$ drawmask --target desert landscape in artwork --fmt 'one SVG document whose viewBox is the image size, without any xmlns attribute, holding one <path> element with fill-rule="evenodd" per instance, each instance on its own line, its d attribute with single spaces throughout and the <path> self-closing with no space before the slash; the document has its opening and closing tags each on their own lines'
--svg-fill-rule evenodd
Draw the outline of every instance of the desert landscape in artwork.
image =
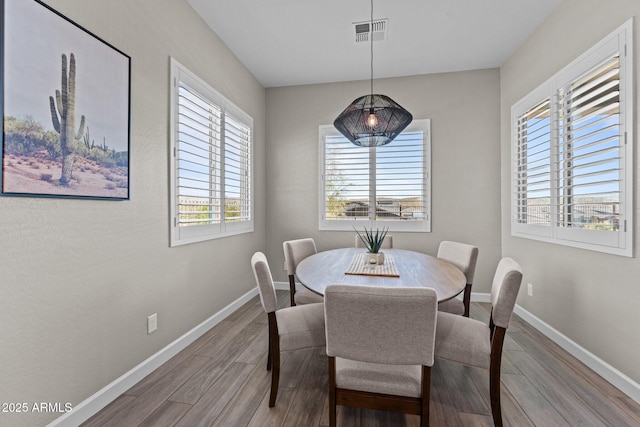
<svg viewBox="0 0 640 427">
<path fill-rule="evenodd" d="M 12 17 L 5 19 L 5 39 L 12 42 L 4 44 L 3 59 L 5 66 L 2 73 L 3 99 L 2 117 L 3 127 L 0 142 L 0 195 L 91 198 L 120 200 L 129 199 L 130 57 L 71 21 L 36 2 L 11 1 L 5 6 L 5 14 Z"/>
<path fill-rule="evenodd" d="M 128 198 L 128 173 L 127 168 L 118 166 L 107 168 L 93 160 L 80 157 L 76 158 L 71 181 L 66 185 L 62 185 L 59 180 L 62 169 L 61 159 L 50 160 L 46 150 L 28 155 L 17 155 L 13 154 L 5 155 L 3 162 L 3 189 L 4 193 L 53 195 L 83 197 Z"/>
<path fill-rule="evenodd" d="M 81 197 L 124 199 L 129 198 L 128 166 L 128 141 L 121 137 L 115 141 L 102 134 L 102 142 L 96 143 L 91 134 L 91 118 L 82 113 L 76 123 L 76 59 L 74 53 L 69 54 L 61 54 L 60 85 L 48 98 L 49 114 L 53 130 L 30 114 L 20 117 L 9 115 L 3 116 L 2 165 L 2 194 Z M 44 107 L 47 98 L 42 96 L 43 102 L 31 108 Z M 114 146 L 126 146 L 127 150 L 117 151 Z M 94 123 L 101 123 L 98 116 Z"/>
</svg>

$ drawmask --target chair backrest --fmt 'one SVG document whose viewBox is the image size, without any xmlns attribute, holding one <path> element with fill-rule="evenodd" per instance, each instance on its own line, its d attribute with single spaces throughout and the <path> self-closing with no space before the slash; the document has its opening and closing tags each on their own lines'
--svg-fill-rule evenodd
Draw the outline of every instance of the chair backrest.
<svg viewBox="0 0 640 427">
<path fill-rule="evenodd" d="M 449 241 L 441 241 L 437 255 L 437 258 L 450 262 L 460 269 L 464 274 L 468 284 L 472 284 L 475 272 L 478 253 L 478 248 L 474 246 L 462 243 Z"/>
<path fill-rule="evenodd" d="M 493 280 L 491 292 L 492 314 L 493 323 L 498 327 L 507 328 L 510 322 L 522 280 L 522 272 L 519 264 L 511 258 L 505 257 L 499 263 Z"/>
<path fill-rule="evenodd" d="M 315 242 L 312 238 L 304 238 L 302 239 L 292 240 L 283 242 L 283 247 L 285 258 L 285 262 L 287 266 L 288 275 L 294 275 L 298 264 L 301 261 L 309 256 L 317 253 Z"/>
<path fill-rule="evenodd" d="M 381 249 L 392 249 L 393 247 L 393 236 L 387 234 L 385 237 L 381 246 Z M 358 248 L 364 248 L 366 247 L 358 235 L 356 233 L 355 238 L 355 247 Z"/>
<path fill-rule="evenodd" d="M 333 285 L 326 288 L 325 297 L 326 351 L 328 356 L 339 357 L 364 362 L 403 365 L 433 366 L 437 308 L 437 294 L 432 288 L 388 288 L 363 286 Z"/>
<path fill-rule="evenodd" d="M 259 293 L 262 306 L 267 313 L 276 311 L 277 305 L 277 299 L 274 284 L 268 262 L 263 252 L 256 252 L 252 257 L 251 262 Z"/>
</svg>

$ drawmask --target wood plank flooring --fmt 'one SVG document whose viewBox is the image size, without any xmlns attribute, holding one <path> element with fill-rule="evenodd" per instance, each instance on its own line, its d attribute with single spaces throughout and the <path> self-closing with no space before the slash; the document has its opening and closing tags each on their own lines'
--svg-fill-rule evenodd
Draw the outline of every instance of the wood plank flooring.
<svg viewBox="0 0 640 427">
<path fill-rule="evenodd" d="M 270 374 L 266 369 L 267 335 L 267 317 L 255 297 L 82 425 L 86 427 L 121 426 L 167 427 L 176 426 L 227 426 L 232 427 L 253 426 L 329 426 L 327 360 L 322 348 L 282 353 L 279 391 L 275 408 L 268 408 Z M 505 341 L 502 371 L 502 392 L 503 418 L 506 426 L 640 426 L 640 405 L 628 397 L 519 318 L 515 314 Z M 432 370 L 430 421 L 432 426 L 492 426 L 489 398 L 488 372 L 437 360 Z M 338 426 L 419 426 L 418 417 L 384 412 L 338 407 Z M 484 322 L 489 318 L 489 304 L 472 303 L 471 316 Z M 289 299 L 287 291 L 278 291 L 279 306 L 287 306 Z"/>
</svg>

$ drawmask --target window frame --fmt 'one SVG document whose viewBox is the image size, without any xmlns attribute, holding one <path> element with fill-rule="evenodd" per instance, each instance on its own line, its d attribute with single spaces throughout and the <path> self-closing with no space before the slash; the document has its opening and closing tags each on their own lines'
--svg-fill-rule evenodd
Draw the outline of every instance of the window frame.
<svg viewBox="0 0 640 427">
<path fill-rule="evenodd" d="M 325 190 L 325 166 L 326 162 L 325 151 L 325 137 L 330 136 L 342 136 L 333 125 L 319 125 L 319 177 L 318 181 L 319 221 L 319 231 L 353 231 L 354 226 L 359 229 L 363 227 L 379 228 L 388 227 L 389 231 L 408 232 L 431 232 L 431 119 L 414 119 L 403 132 L 423 131 L 423 167 L 422 180 L 425 216 L 423 220 L 376 220 L 372 212 L 366 219 L 354 215 L 353 219 L 329 220 L 325 218 L 326 205 Z M 375 170 L 375 159 L 372 155 L 377 150 L 376 146 L 368 148 L 370 169 L 369 174 L 369 201 L 375 200 L 376 189 Z"/>
<path fill-rule="evenodd" d="M 255 207 L 254 174 L 254 119 L 173 58 L 171 58 L 170 70 L 170 148 L 169 152 L 170 162 L 170 243 L 171 247 L 253 232 L 255 218 L 254 211 Z M 179 174 L 178 170 L 179 162 L 178 152 L 179 140 L 179 83 L 183 83 L 195 94 L 221 110 L 220 134 L 218 150 L 220 161 L 215 163 L 210 169 L 209 176 L 214 176 L 213 168 L 218 168 L 220 191 L 220 221 L 215 223 L 187 226 L 179 226 Z M 245 176 L 248 195 L 242 199 L 248 201 L 248 219 L 237 221 L 227 219 L 225 208 L 226 204 L 225 193 L 228 184 L 225 180 L 225 147 L 227 140 L 225 119 L 228 114 L 234 122 L 239 122 L 249 129 L 249 136 L 247 140 L 247 157 L 248 165 L 245 171 Z"/>
<path fill-rule="evenodd" d="M 633 166 L 634 144 L 633 120 L 634 116 L 633 31 L 632 19 L 628 21 L 588 50 L 512 106 L 511 113 L 511 236 L 519 237 L 628 257 L 633 257 L 633 238 L 634 170 Z M 620 116 L 618 150 L 620 159 L 619 194 L 619 230 L 599 230 L 561 226 L 559 219 L 560 210 L 558 203 L 561 193 L 566 187 L 560 183 L 560 170 L 557 164 L 562 141 L 559 130 L 558 95 L 561 91 L 617 54 L 619 55 L 620 65 L 619 118 Z M 545 99 L 549 99 L 551 104 L 550 119 L 550 216 L 549 225 L 528 224 L 519 222 L 519 202 L 522 192 L 519 188 L 518 173 L 518 150 L 520 146 L 518 135 L 518 121 L 521 116 L 531 110 Z"/>
</svg>

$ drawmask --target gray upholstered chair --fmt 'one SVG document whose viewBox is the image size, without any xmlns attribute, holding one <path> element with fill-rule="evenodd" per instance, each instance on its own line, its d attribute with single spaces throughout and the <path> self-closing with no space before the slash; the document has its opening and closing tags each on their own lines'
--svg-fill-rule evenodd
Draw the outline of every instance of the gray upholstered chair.
<svg viewBox="0 0 640 427">
<path fill-rule="evenodd" d="M 478 253 L 478 248 L 467 244 L 449 241 L 441 241 L 439 248 L 437 258 L 450 262 L 461 270 L 464 274 L 466 278 L 466 285 L 463 296 L 463 301 L 455 298 L 440 303 L 438 310 L 469 317 L 471 291 Z"/>
<path fill-rule="evenodd" d="M 393 247 L 393 236 L 387 234 L 385 237 L 381 246 L 381 249 L 392 249 Z M 358 248 L 365 248 L 364 244 L 358 235 L 356 233 L 355 238 L 355 247 Z"/>
<path fill-rule="evenodd" d="M 329 384 L 330 426 L 336 426 L 337 405 L 350 406 L 421 415 L 421 427 L 429 424 L 430 375 L 434 359 L 434 347 L 437 307 L 437 296 L 435 290 L 428 288 L 390 288 L 342 285 L 332 285 L 327 288 L 325 294 L 325 315 L 329 372 Z"/>
<path fill-rule="evenodd" d="M 296 290 L 295 279 L 295 274 L 297 266 L 301 261 L 309 256 L 317 253 L 316 245 L 312 238 L 304 238 L 302 239 L 292 240 L 283 242 L 283 247 L 288 274 L 290 290 L 290 302 L 291 306 L 301 304 L 323 303 L 323 297 L 305 288 L 301 288 L 300 290 Z"/>
<path fill-rule="evenodd" d="M 324 347 L 325 341 L 324 304 L 311 304 L 285 308 L 277 310 L 277 299 L 272 277 L 266 257 L 262 252 L 256 252 L 251 259 L 252 267 L 259 291 L 261 303 L 268 316 L 269 344 L 268 350 L 267 369 L 272 371 L 269 407 L 275 406 L 278 388 L 280 369 L 280 351 L 293 350 L 317 347 Z"/>
<path fill-rule="evenodd" d="M 494 277 L 491 292 L 492 311 L 488 325 L 477 320 L 445 312 L 438 311 L 435 352 L 435 357 L 489 370 L 490 384 L 490 399 L 494 423 L 496 427 L 502 427 L 500 395 L 500 370 L 503 344 L 507 328 L 510 322 L 522 279 L 521 269 L 517 262 L 510 258 L 503 258 L 499 263 Z"/>
</svg>

